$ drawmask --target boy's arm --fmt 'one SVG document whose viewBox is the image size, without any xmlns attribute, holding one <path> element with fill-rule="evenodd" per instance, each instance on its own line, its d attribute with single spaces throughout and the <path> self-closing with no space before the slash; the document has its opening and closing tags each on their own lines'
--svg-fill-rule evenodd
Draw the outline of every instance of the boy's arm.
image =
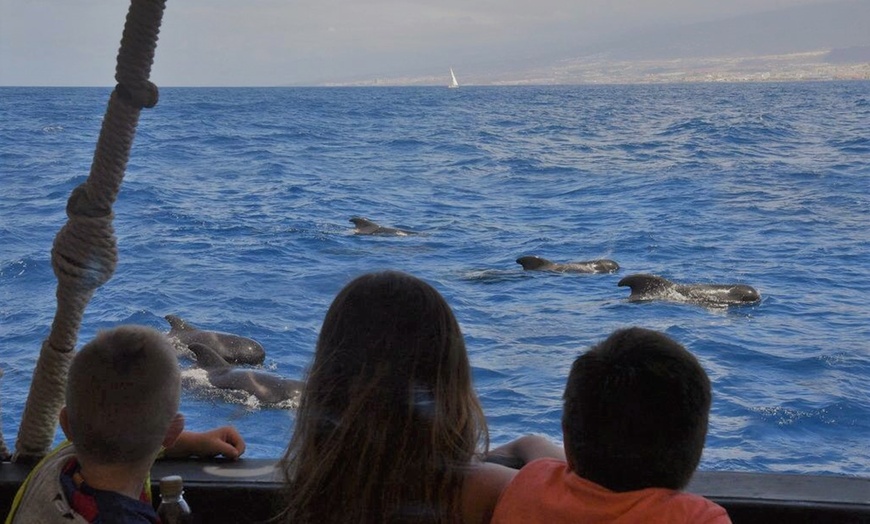
<svg viewBox="0 0 870 524">
<path fill-rule="evenodd" d="M 493 449 L 488 453 L 485 460 L 516 468 L 520 468 L 527 463 L 539 458 L 550 458 L 567 461 L 563 446 L 552 443 L 545 437 L 538 435 L 527 435 Z"/>
<path fill-rule="evenodd" d="M 183 458 L 192 456 L 209 457 L 220 455 L 233 460 L 237 459 L 244 453 L 246 445 L 243 438 L 233 426 L 224 426 L 204 432 L 183 431 L 178 437 L 173 445 L 165 450 L 164 456 L 170 458 Z"/>
</svg>

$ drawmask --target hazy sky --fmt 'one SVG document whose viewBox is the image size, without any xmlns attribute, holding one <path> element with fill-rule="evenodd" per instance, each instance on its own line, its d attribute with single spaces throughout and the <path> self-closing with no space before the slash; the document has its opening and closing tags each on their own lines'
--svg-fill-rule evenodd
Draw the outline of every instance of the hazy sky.
<svg viewBox="0 0 870 524">
<path fill-rule="evenodd" d="M 462 69 L 485 66 L 494 68 L 513 62 L 557 55 L 570 56 L 571 51 L 612 34 L 643 26 L 694 22 L 809 3 L 823 3 L 827 0 L 352 0 L 168 0 L 151 78 L 158 86 L 201 85 L 226 86 L 311 84 L 360 78 L 443 75 L 451 65 L 461 77 Z M 129 2 L 122 0 L 0 0 L 0 85 L 64 85 L 113 86 L 113 76 L 117 51 Z"/>
</svg>

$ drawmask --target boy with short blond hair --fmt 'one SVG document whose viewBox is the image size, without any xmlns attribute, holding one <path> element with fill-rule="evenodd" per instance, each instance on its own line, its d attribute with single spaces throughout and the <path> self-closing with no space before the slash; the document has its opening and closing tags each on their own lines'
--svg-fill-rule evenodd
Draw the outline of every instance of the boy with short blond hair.
<svg viewBox="0 0 870 524">
<path fill-rule="evenodd" d="M 74 356 L 69 369 L 66 392 L 66 404 L 60 414 L 60 424 L 71 444 L 62 444 L 38 464 L 20 489 L 6 523 L 69 523 L 90 522 L 159 523 L 151 503 L 148 477 L 151 467 L 162 448 L 180 448 L 183 452 L 207 456 L 220 454 L 235 459 L 244 451 L 244 442 L 234 428 L 224 427 L 204 433 L 183 432 L 184 418 L 178 411 L 180 395 L 180 374 L 174 349 L 165 335 L 151 328 L 128 325 L 100 332 Z"/>
<path fill-rule="evenodd" d="M 164 335 L 151 329 L 139 326 L 126 326 L 101 332 L 75 356 L 69 368 L 66 397 L 66 404 L 61 413 L 61 424 L 68 437 L 74 444 L 80 461 L 87 459 L 96 463 L 116 463 L 135 464 L 140 462 L 149 469 L 170 429 L 170 425 L 177 416 L 180 399 L 180 373 L 175 353 Z"/>
</svg>

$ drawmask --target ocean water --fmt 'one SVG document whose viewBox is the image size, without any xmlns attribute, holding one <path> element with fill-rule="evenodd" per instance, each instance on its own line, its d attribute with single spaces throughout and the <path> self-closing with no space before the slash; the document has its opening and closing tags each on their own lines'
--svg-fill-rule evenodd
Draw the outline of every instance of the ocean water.
<svg viewBox="0 0 870 524">
<path fill-rule="evenodd" d="M 870 136 L 870 82 L 830 83 L 540 87 L 386 88 L 162 89 L 159 105 L 143 113 L 115 213 L 120 257 L 115 276 L 95 294 L 84 316 L 79 343 L 103 328 L 134 321 L 168 331 L 164 315 L 176 314 L 201 327 L 255 337 L 267 350 L 266 369 L 295 379 L 304 376 L 327 305 L 344 284 L 362 272 L 391 268 L 410 272 L 435 285 L 453 306 L 467 340 L 476 388 L 486 411 L 494 445 L 532 431 L 560 440 L 560 397 L 572 358 L 616 328 L 637 325 L 663 330 L 693 350 L 707 370 L 715 387 L 711 424 L 701 469 L 867 475 L 870 467 Z M 0 88 L 0 348 L 2 427 L 8 445 L 13 446 L 38 351 L 54 317 L 56 282 L 50 264 L 51 241 L 66 220 L 64 209 L 70 191 L 86 177 L 110 90 L 91 88 Z M 211 390 L 185 358 L 183 408 L 190 429 L 234 423 L 247 438 L 249 457 L 278 457 L 289 439 L 295 415 L 291 406 L 260 406 L 253 398 Z M 630 303 L 618 279 L 642 271 L 680 282 L 741 283 L 756 287 L 764 297 L 758 305 L 721 310 L 666 302 Z M 562 262 L 611 257 L 622 266 L 616 275 L 576 275 L 524 272 L 514 260 L 529 253 Z M 405 237 L 354 236 L 348 218 L 356 215 L 422 233 Z"/>
</svg>

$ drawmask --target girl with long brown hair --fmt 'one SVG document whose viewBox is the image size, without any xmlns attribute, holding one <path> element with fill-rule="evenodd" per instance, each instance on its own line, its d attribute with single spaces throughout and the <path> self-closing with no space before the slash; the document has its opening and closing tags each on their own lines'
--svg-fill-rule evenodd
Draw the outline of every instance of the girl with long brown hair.
<svg viewBox="0 0 870 524">
<path fill-rule="evenodd" d="M 443 297 L 430 285 L 411 275 L 389 271 L 359 276 L 340 291 L 326 314 L 297 415 L 294 433 L 281 463 L 287 482 L 286 503 L 278 519 L 293 524 L 336 523 L 487 523 L 499 494 L 516 470 L 478 460 L 489 447 L 485 417 L 472 386 L 471 371 L 464 340 L 455 316 Z"/>
</svg>

